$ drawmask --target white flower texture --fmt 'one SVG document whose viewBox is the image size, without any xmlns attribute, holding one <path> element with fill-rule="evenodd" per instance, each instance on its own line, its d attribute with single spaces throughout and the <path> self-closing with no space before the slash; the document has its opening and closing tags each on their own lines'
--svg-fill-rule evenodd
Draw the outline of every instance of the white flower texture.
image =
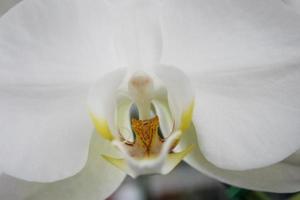
<svg viewBox="0 0 300 200">
<path fill-rule="evenodd" d="M 126 174 L 133 176 L 152 173 L 169 173 L 182 159 L 199 171 L 226 183 L 255 190 L 278 192 L 294 192 L 300 190 L 300 38 L 300 16 L 296 1 L 262 0 L 219 1 L 215 0 L 172 0 L 160 2 L 143 0 L 109 1 L 89 0 L 23 0 L 0 17 L 0 199 L 25 200 L 43 199 L 71 200 L 82 199 L 94 200 L 106 198 L 120 185 Z M 143 139 L 144 134 L 137 131 L 143 119 L 146 124 L 159 126 L 160 136 L 155 128 L 151 133 L 154 139 Z M 137 115 L 139 120 L 132 122 Z"/>
</svg>

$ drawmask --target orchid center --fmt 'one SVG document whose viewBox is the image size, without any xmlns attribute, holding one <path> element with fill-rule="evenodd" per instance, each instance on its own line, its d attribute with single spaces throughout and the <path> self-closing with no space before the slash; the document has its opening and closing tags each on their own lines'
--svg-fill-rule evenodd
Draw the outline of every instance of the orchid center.
<svg viewBox="0 0 300 200">
<path fill-rule="evenodd" d="M 120 158 L 109 155 L 102 155 L 107 161 L 134 177 L 139 175 L 156 173 L 165 174 L 170 171 L 191 151 L 192 147 L 189 147 L 183 151 L 179 152 L 175 151 L 175 149 L 186 129 L 190 125 L 193 106 L 193 100 L 187 105 L 177 105 L 176 96 L 172 95 L 173 90 L 168 88 L 168 85 L 155 73 L 140 71 L 124 73 L 122 78 L 109 93 L 110 97 L 107 105 L 101 107 L 97 101 L 103 101 L 98 93 L 102 92 L 97 85 L 92 90 L 89 103 L 91 108 L 91 116 L 96 129 L 100 135 L 111 142 L 120 152 Z"/>
<path fill-rule="evenodd" d="M 166 139 L 162 132 L 160 128 L 160 117 L 157 113 L 157 108 L 153 105 L 153 101 L 155 101 L 155 91 L 152 78 L 146 74 L 141 72 L 135 74 L 129 79 L 128 85 L 129 97 L 131 97 L 131 108 L 127 111 L 130 119 L 129 135 L 130 133 L 133 140 L 125 139 L 124 135 L 128 134 L 120 129 L 121 140 L 127 151 L 130 156 L 136 159 L 148 159 L 157 157 L 160 153 L 164 144 Z M 170 127 L 173 122 L 170 113 L 166 113 L 169 115 L 166 122 Z M 173 133 L 171 129 L 169 134 Z"/>
</svg>

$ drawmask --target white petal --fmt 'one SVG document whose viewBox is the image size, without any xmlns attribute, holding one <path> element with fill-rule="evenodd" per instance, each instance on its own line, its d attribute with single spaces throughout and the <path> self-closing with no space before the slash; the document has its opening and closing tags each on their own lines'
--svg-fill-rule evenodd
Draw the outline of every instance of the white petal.
<svg viewBox="0 0 300 200">
<path fill-rule="evenodd" d="M 110 73 L 106 74 L 95 83 L 91 89 L 89 94 L 88 101 L 88 106 L 90 111 L 94 117 L 96 117 L 98 122 L 103 121 L 108 123 L 111 134 L 116 134 L 118 130 L 115 126 L 115 113 L 117 104 L 117 95 L 123 80 L 126 78 L 126 74 L 127 70 L 126 68 L 120 68 Z M 102 132 L 101 134 L 103 134 L 103 130 Z"/>
<path fill-rule="evenodd" d="M 236 1 L 226 0 L 222 1 L 216 0 L 189 0 L 183 1 L 181 0 L 167 1 L 163 14 L 164 46 L 162 62 L 168 64 L 181 67 L 184 71 L 192 74 L 201 71 L 253 67 L 278 63 L 292 63 L 296 60 L 299 60 L 300 44 L 300 16 L 282 1 L 278 0 L 274 1 L 270 0 L 242 0 Z"/>
<path fill-rule="evenodd" d="M 174 64 L 182 68 L 195 82 L 198 91 L 195 114 L 195 121 L 201 148 L 205 156 L 217 166 L 230 169 L 249 169 L 266 166 L 282 160 L 297 150 L 300 144 L 299 125 L 299 104 L 300 100 L 299 93 L 299 64 L 298 66 L 300 47 L 299 22 L 300 16 L 290 9 L 281 1 L 271 1 L 267 0 L 257 1 L 190 1 L 174 1 L 166 8 L 164 26 L 168 36 L 164 42 L 165 52 L 164 62 Z M 207 83 L 201 79 L 209 80 L 207 73 L 200 77 L 200 72 L 217 69 L 224 72 L 221 77 L 217 77 Z M 227 69 L 245 69 L 244 75 L 241 71 L 235 72 Z M 258 69 L 264 65 L 266 70 Z"/>
<path fill-rule="evenodd" d="M 162 43 L 160 21 L 160 1 L 134 0 L 130 0 L 128 1 L 110 1 L 111 15 L 113 19 L 114 31 L 114 43 L 118 56 L 119 66 L 134 67 L 145 67 L 157 65 L 160 62 Z"/>
<path fill-rule="evenodd" d="M 133 134 L 131 129 L 130 112 L 133 103 L 129 97 L 128 99 L 128 96 L 123 95 L 125 96 L 122 96 L 118 97 L 117 104 L 117 111 L 116 115 L 117 121 L 117 126 L 122 136 L 123 137 L 128 141 L 134 141 Z"/>
<path fill-rule="evenodd" d="M 295 192 L 300 191 L 300 160 L 299 153 L 288 159 L 283 162 L 278 163 L 267 167 L 252 170 L 240 171 L 232 171 L 219 168 L 214 165 L 205 159 L 199 148 L 194 148 L 194 151 L 185 158 L 185 161 L 193 167 L 203 173 L 209 176 L 217 179 L 223 182 L 240 187 L 247 188 L 252 190 L 256 190 L 274 192 L 286 193 L 291 192 Z M 192 143 L 194 144 L 197 139 L 195 135 L 195 131 L 192 127 L 187 134 L 184 135 L 181 141 L 186 145 L 182 146 L 186 146 Z"/>
<path fill-rule="evenodd" d="M 192 103 L 194 99 L 194 91 L 188 78 L 184 73 L 184 72 L 177 68 L 168 66 L 160 66 L 156 68 L 155 67 L 154 71 L 157 76 L 162 82 L 164 86 L 165 86 L 168 93 L 168 100 L 170 109 L 174 118 L 175 125 L 175 129 L 181 126 L 182 114 L 189 108 Z"/>
<path fill-rule="evenodd" d="M 282 0 L 286 5 L 290 7 L 290 9 L 291 9 L 299 13 L 300 15 L 300 1 L 298 0 Z"/>
<path fill-rule="evenodd" d="M 88 87 L 79 85 L 59 86 L 54 87 L 40 86 L 19 86 L 1 85 L 0 90 L 0 125 L 1 129 L 0 136 L 0 163 L 4 172 L 13 176 L 27 180 L 44 182 L 53 181 L 73 175 L 83 167 L 86 161 L 89 141 L 92 129 L 85 103 L 88 91 Z"/>
<path fill-rule="evenodd" d="M 170 108 L 169 108 L 167 99 L 165 98 L 166 99 L 153 100 L 152 103 L 155 109 L 156 114 L 159 118 L 159 127 L 164 137 L 166 137 L 170 135 L 172 133 L 173 129 L 174 122 L 173 122 L 171 113 Z"/>
<path fill-rule="evenodd" d="M 0 164 L 5 172 L 11 175 L 28 180 L 43 181 L 52 181 L 72 175 L 80 170 L 86 161 L 87 151 L 91 128 L 85 103 L 88 89 L 88 85 L 81 85 L 85 82 L 90 82 L 112 69 L 113 63 L 112 54 L 113 48 L 110 44 L 110 34 L 107 17 L 107 10 L 102 1 L 91 0 L 83 1 L 78 0 L 70 1 L 51 0 L 53 1 L 24 0 L 10 10 L 0 18 L 0 110 L 0 125 L 1 129 L 0 138 Z"/>
<path fill-rule="evenodd" d="M 9 83 L 55 83 L 60 84 L 94 80 L 100 76 L 105 72 L 112 70 L 115 65 L 113 55 L 113 47 L 111 37 L 111 32 L 107 12 L 107 8 L 102 1 L 93 0 L 81 1 L 80 0 L 68 1 L 53 0 L 49 1 L 29 0 L 23 0 L 0 18 L 0 53 L 1 57 L 0 64 L 0 82 Z"/>
<path fill-rule="evenodd" d="M 261 68 L 249 70 L 233 71 L 229 71 L 221 73 L 207 74 L 200 75 L 194 79 L 197 90 L 195 111 L 194 116 L 194 122 L 197 132 L 199 144 L 202 152 L 206 158 L 220 168 L 239 170 L 252 169 L 267 166 L 278 162 L 284 159 L 296 151 L 300 148 L 300 79 L 300 68 L 298 64 L 294 66 L 284 66 L 268 68 Z"/>
<path fill-rule="evenodd" d="M 11 200 L 23 200 L 27 199 L 34 200 L 76 200 L 97 200 L 106 198 L 118 187 L 125 177 L 125 174 L 111 165 L 102 158 L 99 154 L 106 153 L 115 154 L 115 150 L 111 145 L 111 144 L 105 141 L 95 134 L 93 135 L 91 142 L 89 157 L 87 164 L 81 172 L 70 178 L 52 183 L 38 183 L 28 182 L 13 178 L 6 175 L 1 175 L 0 180 L 0 199 Z"/>
</svg>

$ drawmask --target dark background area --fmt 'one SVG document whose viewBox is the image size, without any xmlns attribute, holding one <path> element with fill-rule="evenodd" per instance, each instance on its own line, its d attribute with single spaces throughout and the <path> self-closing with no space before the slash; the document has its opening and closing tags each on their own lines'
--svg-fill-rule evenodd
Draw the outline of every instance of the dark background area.
<svg viewBox="0 0 300 200">
<path fill-rule="evenodd" d="M 169 175 L 151 175 L 138 177 L 136 180 L 128 176 L 124 181 L 120 187 L 108 200 L 161 200 L 238 200 L 300 200 L 300 193 L 285 194 L 267 193 L 247 190 L 230 186 L 231 185 L 224 184 L 214 179 L 212 179 L 204 175 L 182 162 L 179 166 L 177 166 Z"/>
</svg>

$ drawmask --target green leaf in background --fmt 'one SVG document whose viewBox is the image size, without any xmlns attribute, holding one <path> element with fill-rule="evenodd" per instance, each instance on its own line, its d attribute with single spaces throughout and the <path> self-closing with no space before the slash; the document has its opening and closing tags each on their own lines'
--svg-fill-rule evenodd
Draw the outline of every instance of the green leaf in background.
<svg viewBox="0 0 300 200">
<path fill-rule="evenodd" d="M 227 196 L 230 200 L 254 200 L 252 199 L 259 200 L 270 200 L 270 198 L 264 193 L 263 192 L 251 191 L 239 188 L 232 186 L 228 188 L 226 192 Z"/>
<path fill-rule="evenodd" d="M 277 195 L 274 193 L 275 194 L 269 193 L 271 194 L 257 191 L 252 191 L 236 187 L 232 186 L 230 186 L 226 191 L 226 196 L 227 196 L 229 200 L 272 200 L 273 195 Z M 286 197 L 276 197 L 276 200 L 282 199 L 283 200 L 300 200 L 300 193 L 298 193 L 294 195 L 290 194 L 285 194 L 290 197 L 289 198 L 285 196 Z M 283 195 L 285 195 L 284 193 Z"/>
<path fill-rule="evenodd" d="M 289 199 L 292 200 L 300 200 L 300 193 L 299 193 L 295 195 L 291 198 Z"/>
</svg>

